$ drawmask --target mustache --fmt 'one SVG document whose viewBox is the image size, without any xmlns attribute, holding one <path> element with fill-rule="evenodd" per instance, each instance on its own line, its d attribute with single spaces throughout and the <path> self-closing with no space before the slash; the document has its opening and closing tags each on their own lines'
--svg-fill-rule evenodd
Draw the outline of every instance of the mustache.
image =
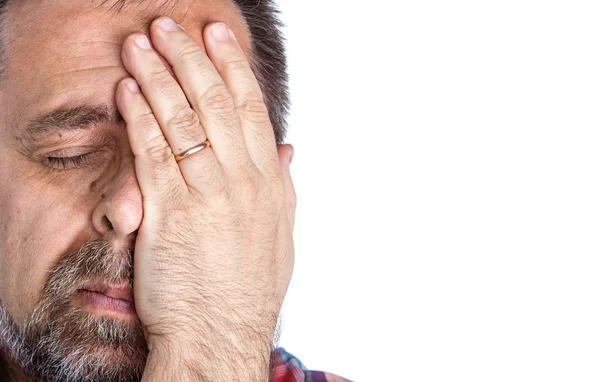
<svg viewBox="0 0 600 382">
<path fill-rule="evenodd" d="M 99 240 L 91 240 L 74 254 L 64 257 L 51 269 L 43 292 L 45 296 L 54 296 L 58 298 L 64 298 L 70 296 L 85 284 L 91 281 L 101 280 L 110 284 L 125 284 L 133 288 L 133 265 L 134 251 L 130 247 L 126 250 L 115 250 L 108 242 Z"/>
</svg>

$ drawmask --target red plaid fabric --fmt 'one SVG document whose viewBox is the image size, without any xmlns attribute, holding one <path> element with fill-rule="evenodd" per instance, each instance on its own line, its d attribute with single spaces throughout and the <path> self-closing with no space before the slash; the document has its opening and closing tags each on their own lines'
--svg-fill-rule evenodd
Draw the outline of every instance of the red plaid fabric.
<svg viewBox="0 0 600 382">
<path fill-rule="evenodd" d="M 353 382 L 349 380 L 330 373 L 308 370 L 307 369 L 298 358 L 289 353 L 284 348 L 280 347 L 276 349 L 275 377 L 274 382 Z"/>
</svg>

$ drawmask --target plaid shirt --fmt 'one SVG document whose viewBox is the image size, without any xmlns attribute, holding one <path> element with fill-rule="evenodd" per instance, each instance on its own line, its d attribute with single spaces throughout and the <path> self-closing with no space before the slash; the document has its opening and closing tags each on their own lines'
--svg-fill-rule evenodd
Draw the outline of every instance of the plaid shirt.
<svg viewBox="0 0 600 382">
<path fill-rule="evenodd" d="M 334 374 L 317 371 L 311 371 L 306 368 L 299 359 L 289 353 L 282 347 L 278 347 L 275 352 L 276 361 L 275 368 L 275 377 L 274 382 L 351 382 L 351 381 L 335 375 Z"/>
</svg>

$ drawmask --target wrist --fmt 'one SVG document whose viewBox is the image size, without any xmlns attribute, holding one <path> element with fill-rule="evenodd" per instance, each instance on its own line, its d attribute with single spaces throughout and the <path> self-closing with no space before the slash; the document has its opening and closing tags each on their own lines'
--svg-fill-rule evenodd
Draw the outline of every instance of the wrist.
<svg viewBox="0 0 600 382">
<path fill-rule="evenodd" d="M 275 356 L 272 341 L 268 339 L 260 340 L 247 333 L 243 336 L 238 335 L 233 336 L 230 331 L 221 331 L 215 335 L 213 332 L 210 337 L 194 335 L 183 335 L 175 337 L 149 337 L 148 342 L 149 353 L 142 381 L 149 382 L 169 380 L 210 382 L 219 381 L 272 381 Z"/>
<path fill-rule="evenodd" d="M 194 366 L 192 359 L 185 360 L 191 358 L 186 351 L 167 350 L 166 348 L 155 347 L 149 352 L 141 381 L 144 382 L 154 382 L 175 380 L 184 382 L 203 381 L 207 380 L 202 374 L 200 369 Z"/>
</svg>

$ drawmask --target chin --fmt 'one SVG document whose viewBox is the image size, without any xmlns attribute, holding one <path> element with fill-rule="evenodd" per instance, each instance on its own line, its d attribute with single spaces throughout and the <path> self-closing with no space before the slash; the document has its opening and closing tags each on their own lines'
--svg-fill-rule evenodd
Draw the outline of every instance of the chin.
<svg viewBox="0 0 600 382">
<path fill-rule="evenodd" d="M 139 381 L 143 372 L 148 352 L 142 328 L 139 320 L 92 311 L 77 304 L 62 305 L 58 304 L 49 310 L 36 310 L 27 320 L 23 330 L 19 330 L 4 308 L 0 321 L 3 328 L 2 341 L 14 364 L 33 378 L 49 382 L 120 382 Z"/>
</svg>

